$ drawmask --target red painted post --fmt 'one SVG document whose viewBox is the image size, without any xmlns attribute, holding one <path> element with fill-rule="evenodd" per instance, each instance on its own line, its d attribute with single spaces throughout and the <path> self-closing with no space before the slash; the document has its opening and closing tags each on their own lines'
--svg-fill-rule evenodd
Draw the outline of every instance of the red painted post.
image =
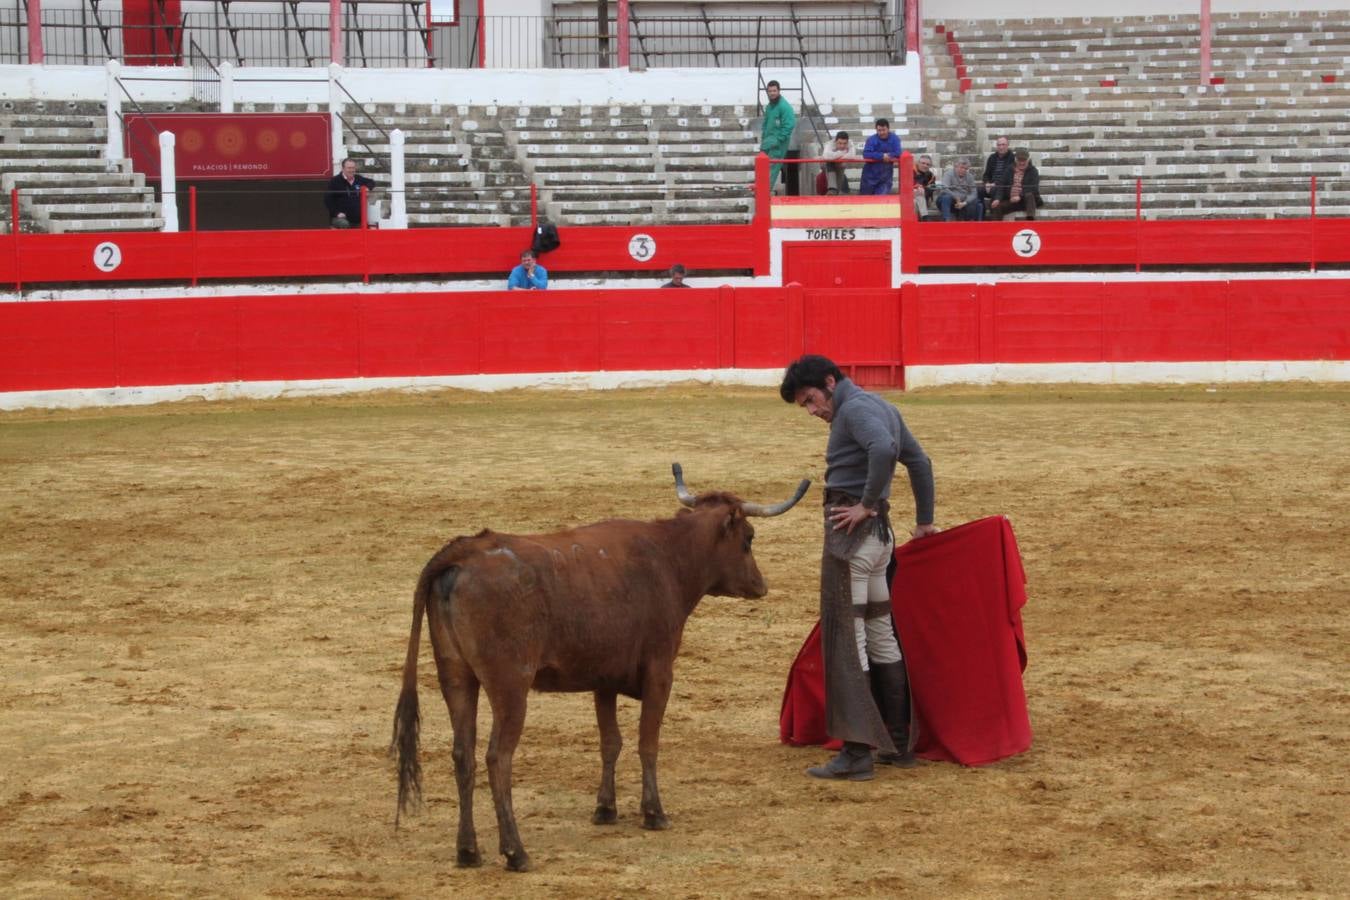
<svg viewBox="0 0 1350 900">
<path fill-rule="evenodd" d="M 27 0 L 27 17 L 28 60 L 29 64 L 40 64 L 44 62 L 45 54 L 41 25 L 41 0 Z"/>
<path fill-rule="evenodd" d="M 19 198 L 19 190 L 15 187 L 11 192 L 11 237 L 14 249 L 15 283 L 16 292 L 22 289 L 22 283 L 20 269 L 19 239 L 20 231 Z"/>
<path fill-rule="evenodd" d="M 1317 242 L 1316 237 L 1317 227 L 1316 197 L 1317 185 L 1317 180 L 1314 174 L 1310 181 L 1310 271 L 1316 271 L 1316 256 Z"/>
<path fill-rule="evenodd" d="M 1141 272 L 1141 251 L 1142 229 L 1142 178 L 1136 178 L 1136 216 L 1135 239 L 1135 269 L 1136 273 Z"/>
<path fill-rule="evenodd" d="M 768 183 L 770 167 L 769 157 L 762 151 L 756 155 L 753 187 L 755 198 L 754 214 L 750 226 L 754 231 L 754 275 L 764 275 L 769 273 L 771 264 L 770 257 L 771 197 Z"/>
<path fill-rule="evenodd" d="M 908 51 L 918 53 L 921 49 L 921 28 L 919 0 L 906 0 L 905 5 L 906 37 L 906 46 Z"/>
<path fill-rule="evenodd" d="M 618 67 L 627 69 L 630 65 L 629 22 L 630 17 L 629 0 L 618 0 L 618 6 L 616 19 Z"/>
<path fill-rule="evenodd" d="M 718 288 L 717 309 L 717 321 L 716 366 L 721 369 L 736 368 L 735 294 L 737 289 L 729 285 L 723 285 Z"/>
<path fill-rule="evenodd" d="M 806 340 L 804 290 L 801 284 L 794 281 L 785 286 L 786 314 L 785 318 L 787 327 L 785 331 L 786 343 L 786 362 L 793 361 L 807 351 Z"/>
<path fill-rule="evenodd" d="M 486 53 L 485 42 L 486 38 L 485 17 L 485 6 L 486 0 L 478 0 L 477 7 L 477 24 L 478 68 L 486 68 Z"/>
<path fill-rule="evenodd" d="M 900 218 L 903 223 L 909 223 L 917 220 L 913 200 L 913 155 L 905 150 L 895 162 L 897 167 L 898 188 L 897 192 L 901 200 L 900 207 Z"/>
<path fill-rule="evenodd" d="M 897 162 L 898 168 L 901 228 L 899 241 L 900 269 L 901 273 L 917 273 L 919 269 L 918 264 L 918 256 L 921 237 L 913 200 L 913 155 L 905 150 Z"/>
<path fill-rule="evenodd" d="M 368 189 L 364 184 L 361 188 L 360 199 L 361 207 L 360 211 L 361 221 L 363 260 L 363 284 L 370 284 L 370 261 L 368 215 Z"/>
<path fill-rule="evenodd" d="M 531 231 L 532 238 L 534 233 L 538 226 L 538 190 L 536 185 L 532 182 L 530 186 Z"/>
<path fill-rule="evenodd" d="M 1200 0 L 1200 84 L 1206 86 L 1210 85 L 1212 56 L 1211 49 L 1211 35 L 1212 31 L 1211 10 L 1211 0 Z"/>
<path fill-rule="evenodd" d="M 427 68 L 434 68 L 434 32 L 431 8 L 431 2 L 426 3 L 426 42 Z M 455 9 L 458 10 L 457 4 Z"/>
<path fill-rule="evenodd" d="M 195 288 L 198 284 L 198 269 L 197 210 L 196 189 L 194 185 L 189 187 L 189 218 L 190 238 L 191 274 L 190 285 Z"/>
<path fill-rule="evenodd" d="M 339 65 L 344 64 L 344 58 L 342 42 L 341 11 L 341 0 L 329 0 L 329 9 L 330 23 L 329 27 L 330 49 L 330 62 Z"/>
</svg>

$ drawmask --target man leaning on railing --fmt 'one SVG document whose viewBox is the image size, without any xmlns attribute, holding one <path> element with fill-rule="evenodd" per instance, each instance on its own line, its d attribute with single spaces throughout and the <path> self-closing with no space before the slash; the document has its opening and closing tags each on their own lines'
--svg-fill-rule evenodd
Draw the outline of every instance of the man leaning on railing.
<svg viewBox="0 0 1350 900">
<path fill-rule="evenodd" d="M 827 160 L 822 167 L 826 177 L 826 194 L 831 195 L 849 194 L 849 184 L 842 160 L 854 157 L 854 151 L 848 133 L 841 130 L 836 135 L 832 143 L 823 149 L 822 158 Z"/>
<path fill-rule="evenodd" d="M 335 228 L 359 227 L 362 221 L 361 196 L 363 186 L 368 192 L 376 188 L 376 182 L 357 173 L 357 163 L 349 157 L 341 161 L 340 172 L 330 179 L 325 196 L 325 204 L 330 217 L 330 225 Z"/>
</svg>

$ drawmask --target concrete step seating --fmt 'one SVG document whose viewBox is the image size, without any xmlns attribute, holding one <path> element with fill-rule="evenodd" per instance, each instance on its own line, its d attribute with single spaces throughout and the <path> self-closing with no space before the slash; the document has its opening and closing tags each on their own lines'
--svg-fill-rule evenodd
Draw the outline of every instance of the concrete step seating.
<svg viewBox="0 0 1350 900">
<path fill-rule="evenodd" d="M 929 85 L 948 112 L 969 114 L 982 125 L 982 158 L 997 133 L 1031 149 L 1051 203 L 1045 217 L 1133 216 L 1135 179 L 1143 178 L 1147 217 L 1307 215 L 1309 178 L 1319 178 L 1319 212 L 1345 216 L 1350 162 L 1350 87 L 1343 76 L 1350 51 L 1350 11 L 1313 13 L 1216 14 L 1212 74 L 1224 83 L 1198 86 L 1199 60 L 1198 18 L 1194 15 L 942 23 L 955 34 L 967 68 L 968 90 L 961 94 L 942 33 L 926 28 L 927 54 L 943 63 L 932 65 Z M 1103 87 L 1098 76 L 1114 78 L 1117 85 Z"/>
<path fill-rule="evenodd" d="M 163 227 L 153 189 L 145 186 L 144 177 L 131 171 L 129 160 L 106 161 L 103 157 L 106 143 L 106 121 L 101 104 L 81 102 L 0 100 L 0 185 L 6 193 L 18 188 L 22 231 L 63 232 L 114 230 L 153 230 Z"/>
</svg>

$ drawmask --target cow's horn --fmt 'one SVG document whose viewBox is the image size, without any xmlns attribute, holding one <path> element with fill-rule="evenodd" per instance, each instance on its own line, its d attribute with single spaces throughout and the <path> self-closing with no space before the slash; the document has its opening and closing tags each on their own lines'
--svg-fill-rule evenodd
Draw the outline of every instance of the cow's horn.
<svg viewBox="0 0 1350 900">
<path fill-rule="evenodd" d="M 677 495 L 678 498 L 683 505 L 689 507 L 694 507 L 696 503 L 696 497 L 689 493 L 684 483 L 681 465 L 677 462 L 672 464 L 672 471 L 674 476 Z"/>
<path fill-rule="evenodd" d="M 790 499 L 774 505 L 766 505 L 748 502 L 743 502 L 741 506 L 742 512 L 747 516 L 776 516 L 786 512 L 800 501 L 807 491 L 811 483 L 809 479 L 802 479 L 795 493 Z"/>
</svg>

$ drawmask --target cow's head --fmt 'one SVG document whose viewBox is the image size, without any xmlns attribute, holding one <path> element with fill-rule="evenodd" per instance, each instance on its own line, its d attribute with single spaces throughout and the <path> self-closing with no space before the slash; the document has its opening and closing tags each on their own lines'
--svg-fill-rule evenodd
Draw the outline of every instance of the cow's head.
<svg viewBox="0 0 1350 900">
<path fill-rule="evenodd" d="M 706 592 L 713 595 L 749 598 L 760 598 L 767 592 L 767 586 L 754 558 L 752 548 L 754 529 L 748 518 L 780 515 L 790 509 L 803 497 L 810 485 L 809 479 L 802 480 L 792 498 L 780 503 L 767 505 L 743 501 L 729 493 L 711 493 L 695 496 L 688 491 L 684 483 L 680 463 L 672 465 L 678 499 L 683 505 L 693 510 L 705 510 L 719 518 L 717 536 L 703 564 L 707 567 L 711 585 Z"/>
</svg>

